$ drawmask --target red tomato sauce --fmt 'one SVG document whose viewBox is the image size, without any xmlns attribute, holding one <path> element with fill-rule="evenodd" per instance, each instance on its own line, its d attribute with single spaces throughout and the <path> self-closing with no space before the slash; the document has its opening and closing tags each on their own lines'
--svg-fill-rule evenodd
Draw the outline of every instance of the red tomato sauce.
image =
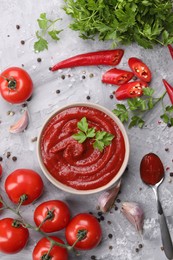
<svg viewBox="0 0 173 260">
<path fill-rule="evenodd" d="M 104 113 L 94 108 L 81 106 L 77 106 L 68 108 L 53 116 L 44 129 L 42 134 L 41 143 L 41 153 L 44 164 L 52 176 L 60 182 L 75 189 L 82 190 L 86 190 L 98 188 L 105 185 L 113 179 L 121 167 L 125 156 L 125 144 L 123 136 L 120 129 L 114 121 L 114 120 Z M 114 137 L 110 145 L 104 148 L 103 152 L 93 148 L 93 138 L 88 138 L 85 142 L 81 144 L 72 137 L 72 135 L 78 132 L 77 123 L 84 117 L 86 116 L 89 127 L 94 127 L 98 131 L 106 131 L 114 135 Z"/>
</svg>

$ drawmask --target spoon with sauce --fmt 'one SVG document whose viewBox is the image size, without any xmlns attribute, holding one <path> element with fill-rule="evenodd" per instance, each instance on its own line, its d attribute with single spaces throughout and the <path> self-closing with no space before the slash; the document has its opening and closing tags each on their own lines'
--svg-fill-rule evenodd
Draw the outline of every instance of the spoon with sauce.
<svg viewBox="0 0 173 260">
<path fill-rule="evenodd" d="M 155 154 L 153 153 L 149 153 L 144 156 L 141 161 L 140 168 L 140 175 L 143 182 L 148 185 L 153 189 L 156 199 L 157 203 L 158 217 L 160 226 L 162 242 L 165 254 L 166 255 L 168 259 L 173 259 L 173 246 L 169 230 L 167 224 L 159 198 L 158 193 L 158 189 L 159 185 L 163 182 L 164 178 L 164 168 L 162 162 L 159 157 Z"/>
</svg>

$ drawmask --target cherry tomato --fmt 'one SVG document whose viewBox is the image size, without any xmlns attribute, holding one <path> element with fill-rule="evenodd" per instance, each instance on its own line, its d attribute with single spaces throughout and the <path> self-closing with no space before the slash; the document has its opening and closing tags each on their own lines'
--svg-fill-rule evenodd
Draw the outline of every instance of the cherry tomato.
<svg viewBox="0 0 173 260">
<path fill-rule="evenodd" d="M 68 207 L 63 201 L 57 200 L 51 200 L 42 203 L 35 209 L 34 214 L 34 220 L 36 225 L 39 226 L 47 217 L 47 219 L 41 227 L 40 229 L 45 232 L 48 233 L 58 231 L 66 227 L 70 220 L 70 211 Z"/>
<path fill-rule="evenodd" d="M 7 194 L 12 202 L 18 204 L 23 197 L 26 198 L 23 202 L 22 205 L 27 205 L 31 203 L 35 200 L 42 194 L 43 188 L 43 182 L 39 174 L 36 172 L 32 170 L 28 169 L 18 169 L 14 171 L 6 178 L 5 185 L 5 189 Z"/>
<path fill-rule="evenodd" d="M 88 250 L 93 248 L 97 246 L 100 242 L 102 237 L 102 232 L 101 227 L 98 221 L 93 215 L 86 213 L 81 213 L 72 218 L 72 219 L 68 225 L 65 232 L 66 239 L 69 245 L 71 245 L 76 241 L 79 236 L 79 235 L 84 234 L 84 238 L 77 242 L 75 246 L 76 249 L 84 250 Z"/>
<path fill-rule="evenodd" d="M 131 80 L 133 78 L 134 74 L 132 72 L 119 69 L 115 68 L 111 69 L 105 72 L 102 77 L 102 81 L 103 83 L 119 85 L 124 84 Z"/>
<path fill-rule="evenodd" d="M 143 88 L 148 86 L 146 82 L 138 81 L 133 81 L 135 82 L 131 82 L 124 84 L 122 84 L 115 92 L 115 96 L 118 100 L 122 100 L 124 99 L 138 97 L 142 95 L 143 95 Z"/>
<path fill-rule="evenodd" d="M 25 246 L 28 240 L 29 236 L 29 232 L 27 228 L 25 228 L 15 220 L 11 218 L 5 218 L 0 220 L 0 251 L 4 253 L 11 254 L 17 253 L 18 252 L 22 250 Z"/>
<path fill-rule="evenodd" d="M 132 58 L 129 58 L 128 62 L 129 66 L 135 75 L 141 80 L 145 82 L 150 82 L 151 80 L 151 76 L 152 78 L 151 72 L 147 65 L 139 59 L 135 57 L 130 57 Z"/>
<path fill-rule="evenodd" d="M 49 240 L 45 237 L 40 240 L 39 240 L 34 249 L 32 255 L 32 259 L 35 260 L 47 259 L 56 260 L 68 260 L 68 254 L 67 249 L 56 245 L 54 245 L 49 254 L 49 257 L 51 258 L 44 258 L 44 256 L 46 256 L 49 250 L 51 245 Z M 60 238 L 53 236 L 49 237 L 57 242 L 64 244 L 64 243 Z"/>
<path fill-rule="evenodd" d="M 2 165 L 0 163 L 0 179 L 2 176 Z"/>
<path fill-rule="evenodd" d="M 10 67 L 1 73 L 0 78 L 0 92 L 3 98 L 8 102 L 15 104 L 21 103 L 25 101 L 32 95 L 33 89 L 33 83 L 31 78 L 27 72 L 21 68 L 15 67 Z"/>
</svg>

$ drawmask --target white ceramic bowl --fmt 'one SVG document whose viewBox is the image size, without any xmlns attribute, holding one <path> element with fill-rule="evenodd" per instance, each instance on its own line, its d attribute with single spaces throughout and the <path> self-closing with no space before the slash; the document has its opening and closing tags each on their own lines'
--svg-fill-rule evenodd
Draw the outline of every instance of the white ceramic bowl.
<svg viewBox="0 0 173 260">
<path fill-rule="evenodd" d="M 37 155 L 40 166 L 44 174 L 51 183 L 52 183 L 58 188 L 64 191 L 74 194 L 82 195 L 91 194 L 103 191 L 115 185 L 119 181 L 123 174 L 127 166 L 128 161 L 129 157 L 130 148 L 129 147 L 129 142 L 127 134 L 125 129 L 123 125 L 116 115 L 114 115 L 111 111 L 104 107 L 93 103 L 74 103 L 62 107 L 57 110 L 47 118 L 42 127 L 38 137 L 37 148 Z M 112 180 L 105 185 L 95 189 L 85 190 L 78 190 L 65 185 L 54 178 L 49 172 L 45 166 L 42 158 L 40 145 L 41 141 L 42 134 L 46 125 L 55 115 L 64 110 L 71 107 L 75 107 L 77 106 L 81 106 L 93 108 L 102 111 L 115 121 L 122 133 L 124 139 L 125 147 L 125 153 L 124 160 L 118 172 Z"/>
</svg>

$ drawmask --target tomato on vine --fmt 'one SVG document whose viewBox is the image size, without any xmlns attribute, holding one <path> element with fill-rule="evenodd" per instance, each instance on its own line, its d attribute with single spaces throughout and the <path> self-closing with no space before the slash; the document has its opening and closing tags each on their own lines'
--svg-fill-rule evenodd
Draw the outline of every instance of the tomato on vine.
<svg viewBox="0 0 173 260">
<path fill-rule="evenodd" d="M 5 189 L 8 196 L 13 203 L 18 204 L 27 205 L 31 203 L 37 199 L 42 194 L 43 190 L 43 182 L 39 174 L 36 172 L 30 169 L 17 169 L 7 176 L 5 183 Z"/>
<path fill-rule="evenodd" d="M 0 220 L 0 251 L 7 254 L 12 254 L 17 253 L 23 249 L 27 243 L 29 237 L 29 233 L 28 229 L 22 226 L 18 220 L 15 220 L 11 218 L 5 218 Z"/>
<path fill-rule="evenodd" d="M 41 260 L 39 259 L 46 260 L 68 260 L 68 253 L 66 248 L 61 247 L 57 245 L 52 245 L 52 247 L 51 248 L 51 243 L 48 238 L 44 237 L 45 238 L 40 239 L 36 245 L 33 251 L 32 255 L 32 259 L 35 260 Z M 50 238 L 55 241 L 59 243 L 64 244 L 64 243 L 60 238 L 53 236 L 50 237 Z"/>
<path fill-rule="evenodd" d="M 37 207 L 34 212 L 34 220 L 36 225 L 43 231 L 47 233 L 58 231 L 66 227 L 68 224 L 70 220 L 70 212 L 69 208 L 65 202 L 58 200 L 50 200 L 42 203 L 38 206 Z"/>
<path fill-rule="evenodd" d="M 81 250 L 89 250 L 95 247 L 100 243 L 102 236 L 102 232 L 100 224 L 96 218 L 92 215 L 87 213 L 81 213 L 72 218 L 72 219 L 68 225 L 65 232 L 66 239 L 69 245 L 73 245 L 78 238 L 78 242 L 75 244 L 75 248 Z"/>
<path fill-rule="evenodd" d="M 33 84 L 32 80 L 30 76 L 24 69 L 17 67 L 10 67 L 2 72 L 0 75 L 0 92 L 2 96 L 6 101 L 10 103 L 15 104 L 21 103 L 29 99 L 33 92 Z"/>
</svg>

